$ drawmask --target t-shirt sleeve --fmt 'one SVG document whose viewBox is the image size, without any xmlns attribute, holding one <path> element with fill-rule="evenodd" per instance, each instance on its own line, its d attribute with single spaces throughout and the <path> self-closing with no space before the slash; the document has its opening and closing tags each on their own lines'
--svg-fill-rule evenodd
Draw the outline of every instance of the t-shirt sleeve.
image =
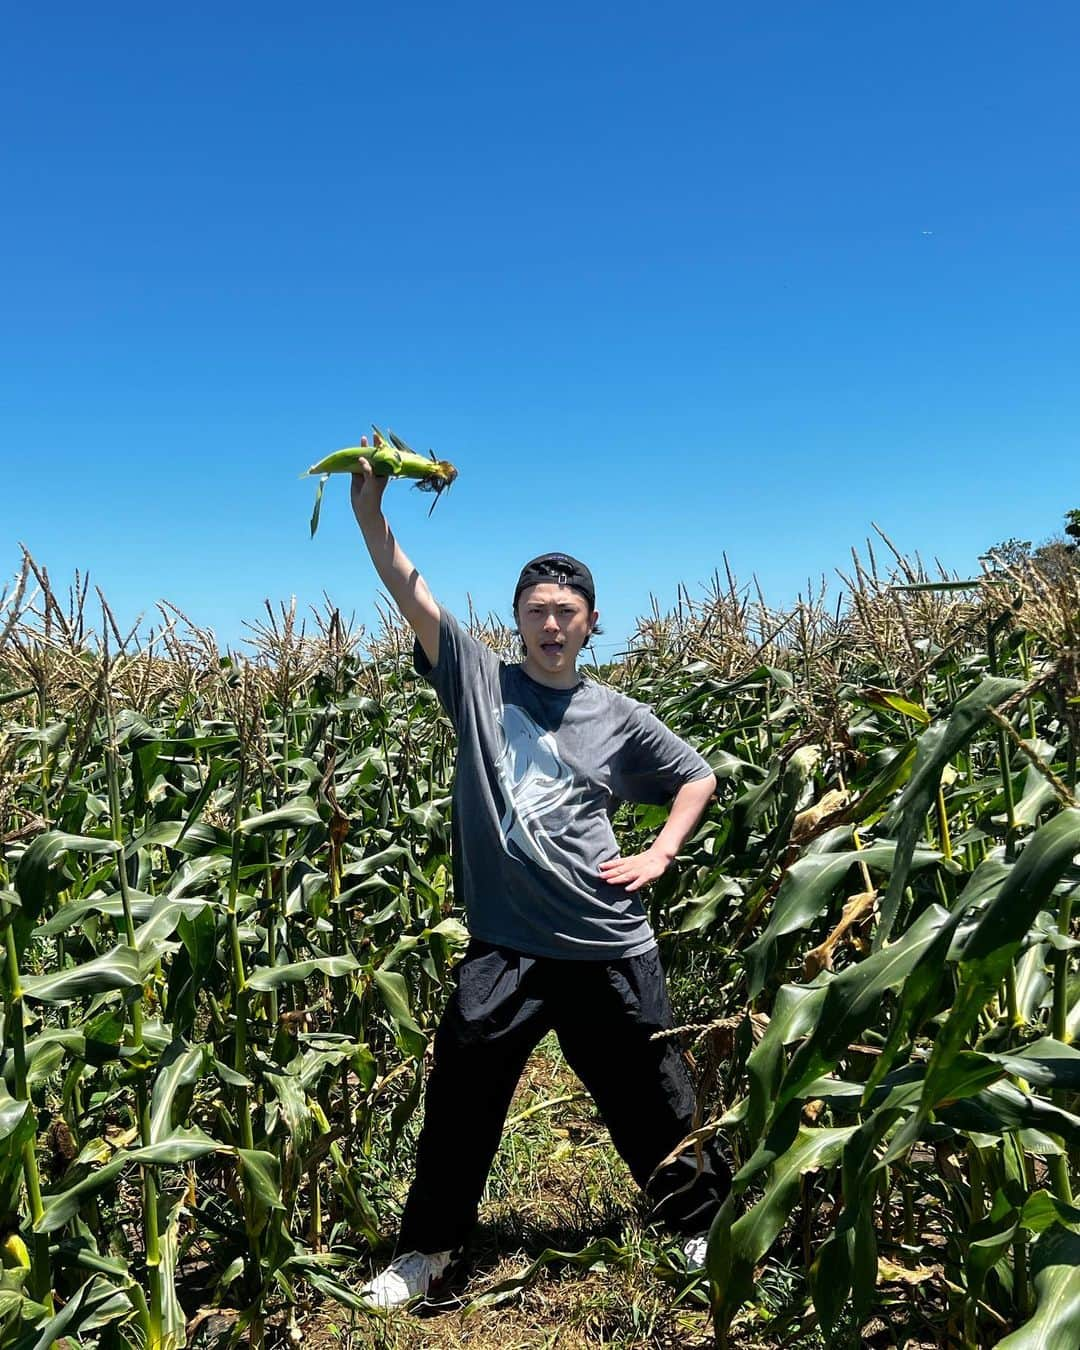
<svg viewBox="0 0 1080 1350">
<path fill-rule="evenodd" d="M 414 641 L 413 661 L 416 672 L 431 684 L 454 725 L 458 726 L 463 700 L 463 692 L 491 666 L 497 666 L 499 662 L 495 653 L 464 630 L 452 613 L 440 605 L 439 644 L 438 660 L 432 667 L 418 640 Z"/>
<path fill-rule="evenodd" d="M 646 705 L 636 704 L 631 712 L 626 729 L 626 739 L 616 760 L 613 787 L 614 794 L 622 800 L 642 804 L 663 805 L 670 801 L 685 784 L 708 776 L 711 772 L 710 766 L 701 754 L 675 734 Z"/>
</svg>

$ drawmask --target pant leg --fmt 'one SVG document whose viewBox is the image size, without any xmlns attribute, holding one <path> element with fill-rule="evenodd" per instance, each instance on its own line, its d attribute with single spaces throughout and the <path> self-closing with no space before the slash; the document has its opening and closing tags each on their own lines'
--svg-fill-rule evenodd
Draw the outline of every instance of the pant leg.
<svg viewBox="0 0 1080 1350">
<path fill-rule="evenodd" d="M 555 1025 L 566 1059 L 594 1098 L 615 1145 L 636 1180 L 654 1204 L 654 1217 L 675 1231 L 691 1233 L 706 1229 L 730 1189 L 731 1172 L 714 1142 L 703 1145 L 701 1169 L 692 1148 L 651 1178 L 659 1163 L 694 1127 L 695 1094 L 676 1039 L 651 1040 L 652 1033 L 672 1027 L 672 1015 L 658 951 L 614 962 L 568 962 L 563 995 L 555 1008 Z"/>
<path fill-rule="evenodd" d="M 416 1171 L 403 1216 L 397 1249 L 430 1252 L 453 1249 L 463 1245 L 472 1229 L 490 1167 L 498 1147 L 509 1104 L 527 1058 L 551 1025 L 535 958 L 473 940 L 456 971 L 456 985 L 435 1036 L 433 1065 L 426 1088 L 424 1120 L 418 1143 Z"/>
</svg>

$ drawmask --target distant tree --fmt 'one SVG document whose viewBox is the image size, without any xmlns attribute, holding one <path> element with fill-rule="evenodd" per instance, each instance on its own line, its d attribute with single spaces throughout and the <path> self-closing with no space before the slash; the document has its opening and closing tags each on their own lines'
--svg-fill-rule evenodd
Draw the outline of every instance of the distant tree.
<svg viewBox="0 0 1080 1350">
<path fill-rule="evenodd" d="M 1022 540 L 1016 537 L 1012 537 L 994 545 L 983 554 L 979 555 L 979 561 L 991 567 L 998 566 L 1015 566 L 1031 556 L 1032 544 L 1030 540 Z"/>
<path fill-rule="evenodd" d="M 1058 538 L 1049 540 L 1037 548 L 1032 556 L 1042 572 L 1053 580 L 1060 580 L 1080 570 L 1080 554 L 1075 543 L 1069 543 L 1062 539 Z"/>
<path fill-rule="evenodd" d="M 1034 550 L 1033 559 L 1044 574 L 1053 580 L 1058 581 L 1074 576 L 1080 567 L 1080 550 L 1076 541 L 1080 538 L 1080 510 L 1071 510 L 1065 513 L 1064 535 L 1055 536 L 1041 544 Z"/>
<path fill-rule="evenodd" d="M 1031 541 L 1013 537 L 993 546 L 978 559 L 989 569 L 1018 566 L 1029 560 L 1035 563 L 1050 578 L 1057 579 L 1073 573 L 1080 565 L 1080 508 L 1065 512 L 1064 534 L 1051 537 L 1033 548 Z"/>
</svg>

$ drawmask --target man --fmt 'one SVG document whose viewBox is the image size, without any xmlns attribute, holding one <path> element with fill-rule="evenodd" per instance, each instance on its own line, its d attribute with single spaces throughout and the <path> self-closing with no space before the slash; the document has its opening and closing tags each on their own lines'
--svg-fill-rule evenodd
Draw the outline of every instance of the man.
<svg viewBox="0 0 1080 1350">
<path fill-rule="evenodd" d="M 587 567 L 565 554 L 547 554 L 524 567 L 512 598 L 525 659 L 509 665 L 472 637 L 440 606 L 398 544 L 381 510 L 386 483 L 363 462 L 352 483 L 352 506 L 376 571 L 416 636 L 415 667 L 433 685 L 459 736 L 452 823 L 455 896 L 466 912 L 471 938 L 436 1038 L 414 1181 L 405 1207 L 396 1258 L 360 1292 L 375 1307 L 400 1305 L 445 1283 L 469 1236 L 514 1090 L 530 1052 L 554 1028 L 567 1061 L 592 1094 L 618 1150 L 653 1203 L 656 1217 L 684 1237 L 687 1261 L 701 1266 L 708 1226 L 729 1188 L 731 1173 L 711 1145 L 700 1169 L 692 1152 L 655 1171 L 693 1127 L 694 1093 L 675 1040 L 650 1038 L 673 1024 L 663 973 L 639 892 L 668 868 L 705 810 L 717 783 L 705 760 L 641 704 L 578 674 L 577 658 L 598 623 L 593 580 Z M 619 800 L 672 805 L 667 821 L 650 847 L 638 856 L 620 857 L 610 820 Z"/>
</svg>

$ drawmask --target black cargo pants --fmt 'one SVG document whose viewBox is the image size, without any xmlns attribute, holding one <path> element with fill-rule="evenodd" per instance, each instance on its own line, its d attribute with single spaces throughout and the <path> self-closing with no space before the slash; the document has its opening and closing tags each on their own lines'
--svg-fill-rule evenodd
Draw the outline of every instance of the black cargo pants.
<svg viewBox="0 0 1080 1350">
<path fill-rule="evenodd" d="M 695 1233 L 707 1228 L 730 1186 L 730 1171 L 714 1144 L 704 1146 L 704 1168 L 700 1172 L 692 1149 L 651 1179 L 654 1169 L 693 1128 L 694 1093 L 676 1039 L 650 1040 L 652 1033 L 672 1026 L 672 1015 L 658 951 L 614 961 L 584 961 L 534 957 L 473 939 L 456 971 L 456 985 L 435 1036 L 433 1067 L 428 1080 L 415 1177 L 404 1212 L 397 1250 L 442 1251 L 463 1246 L 473 1226 L 489 1169 L 496 1153 L 511 1098 L 528 1057 L 548 1030 L 554 1029 L 566 1059 L 594 1099 L 618 1151 L 653 1204 L 655 1217 L 675 1232 Z"/>
</svg>

